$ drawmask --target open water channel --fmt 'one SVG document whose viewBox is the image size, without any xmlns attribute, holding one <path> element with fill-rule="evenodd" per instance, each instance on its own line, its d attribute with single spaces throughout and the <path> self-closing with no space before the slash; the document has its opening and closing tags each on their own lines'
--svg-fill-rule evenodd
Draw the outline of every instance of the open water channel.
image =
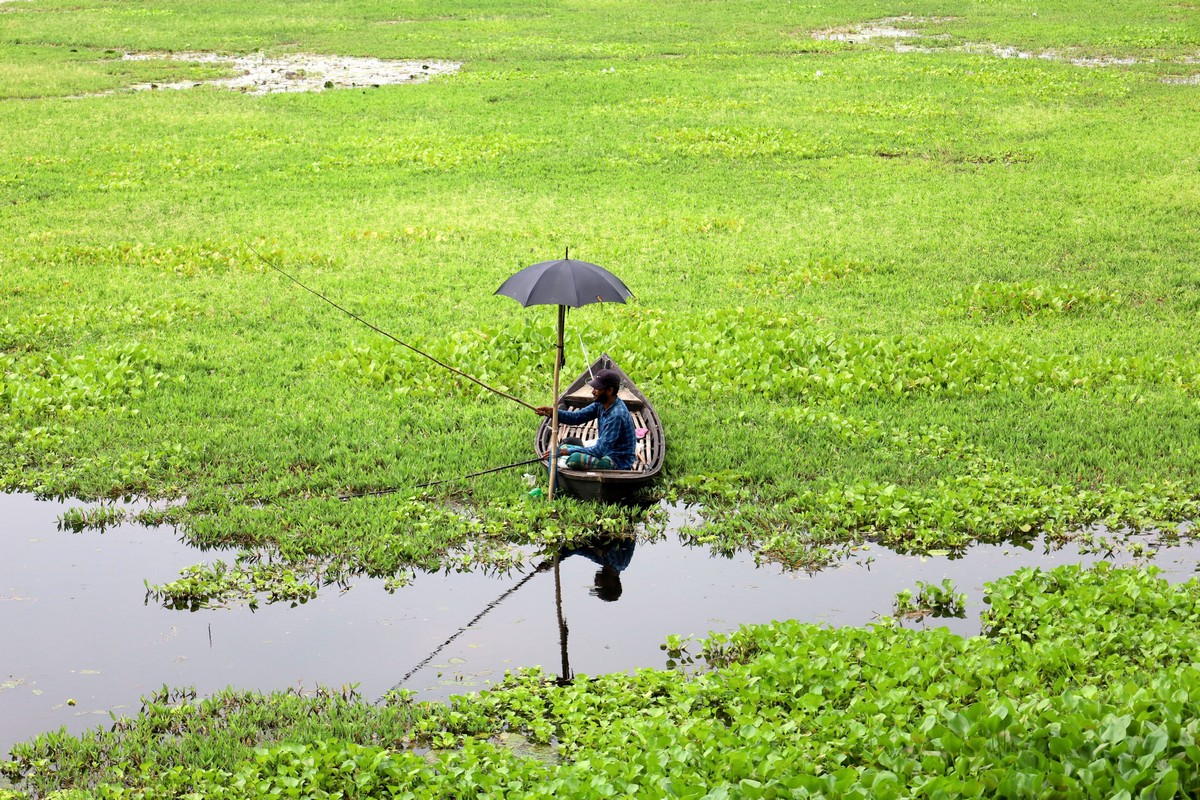
<svg viewBox="0 0 1200 800">
<path fill-rule="evenodd" d="M 965 636 L 977 633 L 984 583 L 1025 567 L 1100 560 L 1073 547 L 976 546 L 962 558 L 905 556 L 874 547 L 817 574 L 788 573 L 773 565 L 756 566 L 752 556 L 714 557 L 707 549 L 684 546 L 674 534 L 687 512 L 673 508 L 665 539 L 607 553 L 609 580 L 599 577 L 600 566 L 583 553 L 564 558 L 560 569 L 562 612 L 569 633 L 563 649 L 553 570 L 496 576 L 477 574 L 421 574 L 410 585 L 389 595 L 379 580 L 360 578 L 348 592 L 329 586 L 308 603 L 177 611 L 146 602 L 143 581 L 170 581 L 185 566 L 235 555 L 194 550 L 168 528 L 148 529 L 128 523 L 102 532 L 69 533 L 58 529 L 58 516 L 76 504 L 40 501 L 26 495 L 0 494 L 0 758 L 16 743 L 61 726 L 72 732 L 111 724 L 110 713 L 135 715 L 142 696 L 163 686 L 193 686 L 204 695 L 228 686 L 264 690 L 357 683 L 363 696 L 374 699 L 398 685 L 426 700 L 484 688 L 512 668 L 539 665 L 555 676 L 565 669 L 583 675 L 666 665 L 661 645 L 668 635 L 734 631 L 739 625 L 788 618 L 833 625 L 863 625 L 892 612 L 895 593 L 922 581 L 938 583 L 949 576 L 968 597 L 968 617 L 907 623 L 919 627 L 944 625 Z M 1160 549 L 1154 559 L 1172 581 L 1190 579 L 1200 558 L 1200 547 L 1187 540 L 1179 546 Z"/>
</svg>

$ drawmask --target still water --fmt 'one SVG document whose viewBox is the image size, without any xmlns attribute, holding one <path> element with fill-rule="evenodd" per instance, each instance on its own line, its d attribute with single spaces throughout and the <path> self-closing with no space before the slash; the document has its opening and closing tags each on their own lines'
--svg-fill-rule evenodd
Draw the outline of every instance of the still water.
<svg viewBox="0 0 1200 800">
<path fill-rule="evenodd" d="M 363 696 L 373 699 L 399 685 L 431 700 L 485 687 L 510 669 L 541 664 L 549 674 L 572 673 L 592 674 L 666 665 L 660 645 L 669 634 L 695 635 L 734 630 L 741 624 L 788 618 L 833 625 L 863 625 L 891 612 L 895 593 L 919 581 L 938 582 L 949 576 L 968 597 L 968 618 L 909 623 L 917 628 L 944 625 L 963 635 L 977 634 L 983 584 L 1022 567 L 1096 561 L 1070 547 L 1048 552 L 1043 547 L 977 546 L 963 558 L 903 556 L 875 547 L 813 576 L 755 564 L 751 556 L 714 557 L 705 549 L 684 546 L 674 535 L 685 512 L 674 511 L 666 539 L 607 554 L 608 570 L 581 552 L 560 561 L 562 617 L 569 633 L 563 651 L 553 569 L 498 577 L 471 573 L 418 575 L 412 584 L 389 595 L 378 580 L 360 578 L 348 592 L 329 586 L 307 604 L 176 611 L 145 603 L 144 579 L 162 583 L 195 562 L 234 558 L 234 553 L 202 552 L 184 545 L 170 529 L 122 525 L 104 532 L 69 533 L 57 529 L 57 518 L 69 505 L 0 493 L 0 757 L 15 743 L 63 726 L 72 733 L 111 723 L 109 714 L 136 714 L 141 696 L 163 686 L 194 686 L 204 695 L 227 686 L 263 690 L 357 683 Z M 1192 576 L 1200 551 L 1187 542 L 1160 550 L 1155 561 L 1173 581 Z"/>
</svg>

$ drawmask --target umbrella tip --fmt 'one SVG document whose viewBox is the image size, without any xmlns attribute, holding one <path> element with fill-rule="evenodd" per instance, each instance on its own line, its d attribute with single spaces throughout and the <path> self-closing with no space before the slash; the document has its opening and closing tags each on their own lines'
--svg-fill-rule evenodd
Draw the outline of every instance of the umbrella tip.
<svg viewBox="0 0 1200 800">
<path fill-rule="evenodd" d="M 565 255 L 564 260 L 569 260 L 569 247 L 568 245 L 565 249 Z"/>
</svg>

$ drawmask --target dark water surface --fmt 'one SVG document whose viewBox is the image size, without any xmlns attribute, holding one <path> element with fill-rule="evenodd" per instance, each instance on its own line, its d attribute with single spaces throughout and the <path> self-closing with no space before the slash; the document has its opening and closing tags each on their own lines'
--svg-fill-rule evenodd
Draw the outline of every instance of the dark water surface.
<svg viewBox="0 0 1200 800">
<path fill-rule="evenodd" d="M 264 690 L 358 683 L 363 696 L 373 699 L 399 684 L 426 700 L 443 698 L 499 681 L 506 669 L 536 665 L 559 675 L 563 659 L 553 570 L 497 577 L 478 574 L 419 575 L 412 585 L 389 595 L 378 580 L 360 579 L 347 593 L 330 586 L 305 605 L 175 611 L 144 603 L 143 579 L 169 581 L 185 566 L 235 555 L 197 551 L 181 543 L 171 529 L 122 525 L 108 531 L 77 534 L 57 530 L 56 520 L 69 505 L 35 500 L 29 496 L 0 494 L 0 757 L 15 743 L 63 726 L 71 733 L 110 723 L 109 713 L 136 714 L 141 696 L 164 686 L 194 686 L 204 695 L 228 686 Z M 682 521 L 677 511 L 664 541 L 637 544 L 620 574 L 620 598 L 609 602 L 595 595 L 596 563 L 579 554 L 562 560 L 560 574 L 570 672 L 592 674 L 666 665 L 660 645 L 669 634 L 695 635 L 734 630 L 741 624 L 791 618 L 834 625 L 861 625 L 891 613 L 895 593 L 921 580 L 936 583 L 949 576 L 968 597 L 968 619 L 913 622 L 918 628 L 944 625 L 963 635 L 977 634 L 983 584 L 1022 567 L 1096 561 L 1071 547 L 1046 553 L 1043 547 L 977 546 L 963 558 L 901 556 L 876 546 L 816 575 L 785 573 L 775 566 L 756 567 L 750 555 L 724 559 L 681 544 L 672 532 Z M 1189 544 L 1160 550 L 1155 560 L 1171 580 L 1187 580 L 1200 557 L 1200 548 Z"/>
</svg>

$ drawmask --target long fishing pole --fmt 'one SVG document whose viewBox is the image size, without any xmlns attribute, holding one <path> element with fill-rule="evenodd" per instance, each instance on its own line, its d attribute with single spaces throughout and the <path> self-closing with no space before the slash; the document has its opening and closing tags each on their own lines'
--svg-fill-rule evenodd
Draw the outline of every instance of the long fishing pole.
<svg viewBox="0 0 1200 800">
<path fill-rule="evenodd" d="M 545 456 L 525 460 L 468 474 L 463 476 L 424 483 L 406 488 L 419 489 L 472 478 L 513 468 L 543 461 Z M 339 495 L 338 499 L 343 501 L 360 497 L 386 495 L 406 490 L 403 488 L 391 488 L 343 495 Z"/>
<path fill-rule="evenodd" d="M 536 411 L 536 407 L 512 395 L 495 388 L 453 367 L 401 340 L 343 307 L 319 292 L 303 284 L 296 278 L 273 263 L 261 254 L 251 245 L 246 246 L 269 267 L 286 277 L 301 288 L 323 300 L 351 317 L 402 346 L 432 361 L 442 367 L 471 381 L 492 392 Z"/>
</svg>

